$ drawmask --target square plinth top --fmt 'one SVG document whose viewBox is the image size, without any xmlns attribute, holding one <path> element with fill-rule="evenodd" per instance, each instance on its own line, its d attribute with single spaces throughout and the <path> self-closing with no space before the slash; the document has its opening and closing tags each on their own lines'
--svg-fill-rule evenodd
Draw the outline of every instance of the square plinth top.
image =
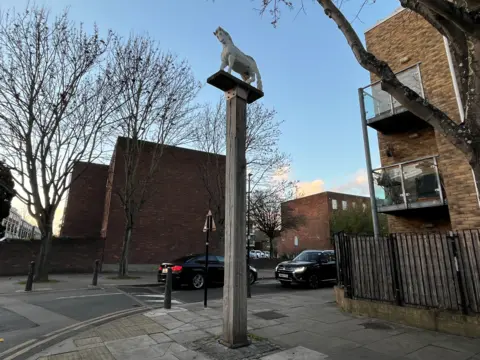
<svg viewBox="0 0 480 360">
<path fill-rule="evenodd" d="M 236 88 L 237 86 L 242 88 L 247 91 L 247 103 L 249 104 L 254 102 L 264 96 L 263 92 L 230 74 L 222 70 L 221 70 L 211 76 L 207 79 L 207 83 L 225 92 Z"/>
</svg>

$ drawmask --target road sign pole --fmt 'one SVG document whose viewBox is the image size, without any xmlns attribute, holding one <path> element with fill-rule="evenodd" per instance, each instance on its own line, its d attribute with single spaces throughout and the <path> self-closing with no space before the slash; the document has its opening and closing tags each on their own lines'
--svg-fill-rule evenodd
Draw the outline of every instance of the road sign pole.
<svg viewBox="0 0 480 360">
<path fill-rule="evenodd" d="M 207 215 L 207 228 L 206 233 L 205 254 L 205 273 L 204 280 L 205 278 L 204 287 L 204 305 L 205 309 L 207 307 L 208 287 L 208 268 L 209 246 L 209 236 L 210 230 L 212 227 L 212 216 L 209 211 L 209 215 Z"/>
</svg>

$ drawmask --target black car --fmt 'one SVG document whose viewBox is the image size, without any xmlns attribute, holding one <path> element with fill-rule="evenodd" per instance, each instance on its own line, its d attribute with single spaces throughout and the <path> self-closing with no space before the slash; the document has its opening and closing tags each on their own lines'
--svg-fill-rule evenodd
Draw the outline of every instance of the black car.
<svg viewBox="0 0 480 360">
<path fill-rule="evenodd" d="M 275 270 L 275 278 L 284 286 L 294 283 L 307 285 L 311 288 L 318 288 L 322 282 L 331 282 L 336 281 L 336 265 L 335 254 L 333 250 L 305 250 L 291 261 L 286 261 L 278 264 Z"/>
<path fill-rule="evenodd" d="M 205 283 L 205 255 L 196 254 L 194 255 L 185 256 L 170 262 L 162 263 L 158 270 L 157 278 L 159 283 L 166 283 L 166 276 L 168 267 L 171 267 L 172 271 L 172 286 L 179 289 L 182 285 L 186 285 L 194 289 L 200 289 L 204 287 Z M 224 256 L 210 255 L 208 257 L 208 281 L 209 285 L 223 285 L 224 279 Z M 257 271 L 254 267 L 250 266 L 250 283 L 252 284 L 257 281 Z"/>
</svg>

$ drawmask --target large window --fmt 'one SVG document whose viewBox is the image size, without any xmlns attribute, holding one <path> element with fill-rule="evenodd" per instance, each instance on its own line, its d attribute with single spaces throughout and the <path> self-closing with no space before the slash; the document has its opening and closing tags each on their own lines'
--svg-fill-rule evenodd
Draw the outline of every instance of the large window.
<svg viewBox="0 0 480 360">
<path fill-rule="evenodd" d="M 333 210 L 337 210 L 338 208 L 338 204 L 336 199 L 332 199 L 332 208 Z"/>
<path fill-rule="evenodd" d="M 343 210 L 347 210 L 348 206 L 348 205 L 347 201 L 343 200 L 342 203 L 342 208 Z"/>
</svg>

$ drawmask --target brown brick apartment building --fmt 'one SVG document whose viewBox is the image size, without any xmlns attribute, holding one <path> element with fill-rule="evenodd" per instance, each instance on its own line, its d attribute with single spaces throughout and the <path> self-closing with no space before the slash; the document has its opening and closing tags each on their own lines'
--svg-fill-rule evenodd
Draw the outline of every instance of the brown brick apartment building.
<svg viewBox="0 0 480 360">
<path fill-rule="evenodd" d="M 296 229 L 283 230 L 277 244 L 277 250 L 278 254 L 290 254 L 297 253 L 305 249 L 333 249 L 330 238 L 330 219 L 333 211 L 341 211 L 348 208 L 357 206 L 368 207 L 371 199 L 367 197 L 338 193 L 327 191 L 282 203 L 281 208 L 282 216 L 290 215 L 295 217 L 299 215 L 302 219 L 301 225 Z"/>
<path fill-rule="evenodd" d="M 224 176 L 224 156 L 177 147 L 165 146 L 156 175 L 146 189 L 147 199 L 138 215 L 132 237 L 132 245 L 130 251 L 130 269 L 139 268 L 147 264 L 154 264 L 187 254 L 204 251 L 204 235 L 202 231 L 206 214 L 209 208 L 210 196 L 204 182 L 206 173 L 211 180 L 216 180 L 219 173 Z M 127 139 L 119 137 L 110 165 L 78 163 L 73 172 L 73 176 L 79 176 L 70 189 L 61 232 L 63 237 L 101 236 L 105 238 L 104 251 L 104 263 L 108 269 L 118 263 L 124 234 L 125 216 L 119 196 L 125 184 L 125 169 L 124 152 Z M 137 173 L 137 179 L 145 178 L 151 158 L 152 143 L 144 143 Z M 215 250 L 221 251 L 218 241 L 218 234 L 214 233 L 210 246 Z"/>
<path fill-rule="evenodd" d="M 378 211 L 388 214 L 389 231 L 400 232 L 480 228 L 480 211 L 476 188 L 471 170 L 464 156 L 430 126 L 403 108 L 388 94 L 382 91 L 376 78 L 372 76 L 372 85 L 364 89 L 363 95 L 367 125 L 377 130 L 382 168 L 373 171 L 377 189 L 383 190 L 384 195 L 380 196 L 377 206 Z M 461 122 L 460 110 L 454 87 L 454 77 L 449 58 L 449 52 L 443 37 L 425 20 L 409 10 L 401 9 L 385 20 L 379 23 L 365 33 L 367 48 L 379 58 L 388 62 L 394 71 L 398 72 L 399 79 L 422 95 L 430 102 L 446 113 L 454 120 Z"/>
</svg>

